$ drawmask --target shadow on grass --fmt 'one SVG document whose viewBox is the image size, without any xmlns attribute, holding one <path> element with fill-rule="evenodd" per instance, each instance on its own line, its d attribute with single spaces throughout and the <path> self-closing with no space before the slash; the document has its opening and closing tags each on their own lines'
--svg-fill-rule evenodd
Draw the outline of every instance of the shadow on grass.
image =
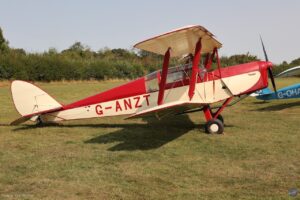
<svg viewBox="0 0 300 200">
<path fill-rule="evenodd" d="M 196 128 L 195 124 L 191 121 L 187 115 L 184 115 L 179 117 L 159 121 L 155 121 L 151 118 L 146 119 L 147 124 L 127 124 L 125 129 L 118 130 L 114 132 L 103 135 L 98 136 L 89 140 L 85 141 L 85 143 L 98 143 L 102 144 L 119 142 L 116 145 L 108 149 L 110 151 L 118 151 L 125 150 L 129 151 L 136 150 L 146 150 L 158 148 L 176 139 L 185 134 L 189 131 Z"/>
<path fill-rule="evenodd" d="M 261 100 L 263 101 L 258 101 L 252 103 L 254 104 L 261 105 L 270 103 L 271 102 L 267 101 Z"/>
<path fill-rule="evenodd" d="M 70 128 L 74 127 L 101 128 L 118 128 L 120 129 L 109 133 L 92 138 L 83 142 L 88 144 L 93 143 L 101 144 L 114 143 L 119 143 L 108 149 L 110 151 L 121 151 L 146 150 L 158 148 L 176 139 L 185 134 L 191 130 L 197 128 L 203 128 L 203 126 L 198 127 L 193 123 L 187 115 L 183 115 L 179 116 L 160 120 L 153 118 L 148 118 L 142 119 L 148 123 L 142 124 L 137 123 L 115 124 L 76 124 L 58 125 L 56 124 L 39 126 L 33 125 L 25 125 L 21 127 L 14 129 L 14 131 L 18 131 L 46 127 L 65 127 Z"/>
<path fill-rule="evenodd" d="M 8 124 L 2 123 L 1 122 L 0 127 L 10 127 L 11 125 L 7 123 Z"/>
<path fill-rule="evenodd" d="M 281 104 L 269 106 L 261 108 L 259 108 L 251 111 L 277 111 L 293 107 L 300 106 L 300 100 L 299 102 L 295 102 L 287 103 L 286 102 Z"/>
</svg>

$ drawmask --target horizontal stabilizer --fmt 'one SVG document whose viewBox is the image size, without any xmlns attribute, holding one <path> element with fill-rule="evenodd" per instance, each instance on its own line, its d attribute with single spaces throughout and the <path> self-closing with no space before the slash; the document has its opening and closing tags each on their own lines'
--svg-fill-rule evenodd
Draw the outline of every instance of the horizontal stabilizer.
<svg viewBox="0 0 300 200">
<path fill-rule="evenodd" d="M 251 94 L 250 96 L 255 97 L 264 95 L 268 95 L 273 93 L 273 91 L 268 88 L 264 88 L 266 89 L 259 90 Z"/>
<path fill-rule="evenodd" d="M 56 108 L 54 109 L 46 110 L 39 112 L 34 113 L 27 115 L 21 117 L 10 123 L 10 125 L 18 125 L 25 122 L 29 120 L 35 121 L 36 119 L 39 115 L 53 112 L 60 110 L 62 108 Z"/>
<path fill-rule="evenodd" d="M 23 116 L 25 117 L 21 117 L 17 119 L 10 123 L 10 125 L 18 125 L 23 123 L 31 119 L 32 116 Z"/>
</svg>

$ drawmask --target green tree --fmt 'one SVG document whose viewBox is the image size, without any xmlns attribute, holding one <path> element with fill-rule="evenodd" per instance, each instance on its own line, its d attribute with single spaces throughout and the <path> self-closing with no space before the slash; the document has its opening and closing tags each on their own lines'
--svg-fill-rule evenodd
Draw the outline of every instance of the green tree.
<svg viewBox="0 0 300 200">
<path fill-rule="evenodd" d="M 3 32 L 0 26 L 0 51 L 5 51 L 9 49 L 8 45 L 8 41 L 6 41 L 3 35 Z"/>
<path fill-rule="evenodd" d="M 88 46 L 83 44 L 80 42 L 76 42 L 67 49 L 62 51 L 62 55 L 63 54 L 67 56 L 74 58 L 72 59 L 80 58 L 87 59 L 91 59 L 96 56 L 96 53 L 92 51 L 91 50 Z"/>
<path fill-rule="evenodd" d="M 229 57 L 221 57 L 221 62 L 222 66 L 227 67 L 225 66 L 230 66 L 246 63 L 259 60 L 257 57 L 258 56 L 249 55 L 251 54 L 247 53 L 245 54 L 233 55 Z"/>
<path fill-rule="evenodd" d="M 289 64 L 290 66 L 291 67 L 299 66 L 300 64 L 300 58 L 298 58 L 296 59 L 290 62 L 292 63 Z"/>
</svg>

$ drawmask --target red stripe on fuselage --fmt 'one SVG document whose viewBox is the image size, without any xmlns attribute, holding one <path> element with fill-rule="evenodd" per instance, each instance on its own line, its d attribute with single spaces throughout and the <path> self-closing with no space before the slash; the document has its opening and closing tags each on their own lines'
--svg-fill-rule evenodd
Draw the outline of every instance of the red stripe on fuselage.
<svg viewBox="0 0 300 200">
<path fill-rule="evenodd" d="M 137 79 L 126 84 L 117 87 L 95 95 L 86 98 L 70 104 L 64 106 L 64 110 L 93 104 L 105 102 L 117 99 L 125 98 L 133 96 L 145 94 L 146 92 L 145 84 L 145 80 L 143 76 L 142 78 Z"/>
<path fill-rule="evenodd" d="M 266 65 L 266 62 L 262 61 L 255 61 L 257 62 L 252 62 L 244 64 L 221 68 L 220 72 L 218 71 L 220 70 L 215 70 L 212 72 L 208 72 L 211 74 L 213 73 L 215 77 L 219 77 L 220 77 L 220 73 L 221 71 L 222 77 L 223 78 L 224 78 L 237 75 L 251 72 L 256 71 L 260 71 L 261 68 Z M 208 80 L 208 81 L 213 80 L 213 77 L 209 75 Z M 205 78 L 204 80 L 206 80 Z"/>
</svg>

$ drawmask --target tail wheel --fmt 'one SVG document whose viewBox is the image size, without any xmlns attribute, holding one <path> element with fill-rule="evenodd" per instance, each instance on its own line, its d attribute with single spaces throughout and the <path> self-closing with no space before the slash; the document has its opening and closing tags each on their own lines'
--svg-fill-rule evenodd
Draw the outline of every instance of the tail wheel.
<svg viewBox="0 0 300 200">
<path fill-rule="evenodd" d="M 43 125 L 43 119 L 42 121 L 41 116 L 38 116 L 37 120 L 36 118 L 36 125 L 39 126 Z"/>
<path fill-rule="evenodd" d="M 209 121 L 208 121 L 205 126 L 205 129 L 206 133 L 211 134 L 213 133 L 222 134 L 224 130 L 224 126 L 222 122 L 223 121 L 221 121 L 218 119 L 213 119 Z"/>
</svg>

